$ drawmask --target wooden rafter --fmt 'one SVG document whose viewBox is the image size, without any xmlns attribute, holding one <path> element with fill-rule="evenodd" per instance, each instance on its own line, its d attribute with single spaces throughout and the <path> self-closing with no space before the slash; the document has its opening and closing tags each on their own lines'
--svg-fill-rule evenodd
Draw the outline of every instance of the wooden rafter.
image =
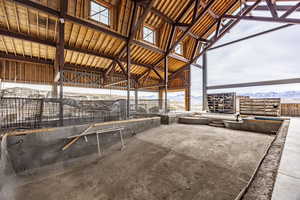
<svg viewBox="0 0 300 200">
<path fill-rule="evenodd" d="M 74 16 L 68 15 L 66 15 L 65 19 L 70 22 L 84 26 L 95 30 L 111 36 L 126 42 L 128 41 L 128 36 L 125 36 L 116 32 L 103 27 L 85 20 L 79 18 Z M 54 17 L 59 17 L 59 12 L 53 9 L 34 2 L 26 0 L 16 0 L 15 2 L 27 7 L 32 8 L 36 10 L 41 11 L 49 15 L 56 16 Z M 135 44 L 143 48 L 145 48 L 151 51 L 154 51 L 160 54 L 162 50 L 159 49 L 145 43 L 142 43 L 137 40 L 133 40 L 134 44 Z"/>
<path fill-rule="evenodd" d="M 52 41 L 40 39 L 38 38 L 25 35 L 19 33 L 9 32 L 2 29 L 0 29 L 0 35 L 7 36 L 5 37 L 15 38 L 28 41 L 35 43 L 41 44 L 53 47 L 57 48 L 56 47 L 56 43 Z M 115 57 L 110 55 L 92 50 L 84 49 L 82 48 L 72 47 L 68 45 L 65 45 L 65 49 L 68 50 L 96 56 L 105 58 L 111 60 L 115 60 Z M 153 66 L 148 64 L 141 63 L 134 61 L 132 61 L 132 64 L 144 67 L 151 69 L 153 69 Z M 127 60 L 123 58 L 118 60 L 122 61 L 120 62 L 124 62 Z"/>
<path fill-rule="evenodd" d="M 131 80 L 144 80 L 148 77 L 157 81 L 156 76 L 160 77 L 160 84 L 167 79 L 171 80 L 186 69 L 205 51 L 217 41 L 235 24 L 241 20 L 253 20 L 268 21 L 292 24 L 300 24 L 300 19 L 286 18 L 293 12 L 299 10 L 300 3 L 293 4 L 277 5 L 271 0 L 263 0 L 268 3 L 262 6 L 257 5 L 251 10 L 269 10 L 273 17 L 252 17 L 248 15 L 232 16 L 240 5 L 241 0 L 228 0 L 228 4 L 210 0 L 205 1 L 201 0 L 169 1 L 170 5 L 164 5 L 165 1 L 154 4 L 154 0 L 132 0 L 125 3 L 110 3 L 114 9 L 112 17 L 118 16 L 113 25 L 107 26 L 87 18 L 81 11 L 86 8 L 81 5 L 71 6 L 64 17 L 66 24 L 65 44 L 57 48 L 59 30 L 61 14 L 60 5 L 49 7 L 48 1 L 40 2 L 24 0 L 0 0 L 0 6 L 3 16 L 0 32 L 2 45 L 2 54 L 12 58 L 23 56 L 27 61 L 36 59 L 45 60 L 53 66 L 54 49 L 65 49 L 67 62 L 86 67 L 90 71 L 92 66 L 99 67 L 105 67 L 100 76 L 110 76 L 116 73 L 131 76 Z M 137 31 L 146 18 L 150 26 L 159 31 L 158 42 L 156 46 L 135 38 Z M 185 57 L 173 53 L 175 46 L 185 40 Z M 255 4 L 256 0 L 250 3 L 243 1 L 246 6 L 240 9 L 245 10 Z M 132 49 L 132 57 L 124 56 L 131 45 Z M 166 71 L 167 61 L 170 57 L 174 58 L 169 62 L 170 68 Z M 119 65 L 122 73 L 115 71 L 115 65 Z M 185 86 L 177 86 L 176 81 L 170 85 L 175 88 Z M 228 23 L 224 24 L 226 18 L 232 19 Z M 126 67 L 130 68 L 132 64 L 132 75 Z M 129 12 L 130 14 L 123 18 L 119 18 Z M 278 11 L 286 11 L 280 16 Z M 202 41 L 201 45 L 196 45 L 197 41 Z M 212 34 L 212 39 L 206 39 Z M 125 27 L 131 26 L 130 31 Z M 175 34 L 171 36 L 173 28 Z M 181 10 L 179 14 L 174 12 Z M 171 73 L 171 76 L 163 77 Z M 130 23 L 131 19 L 135 23 Z M 175 35 L 176 40 L 172 39 Z M 182 75 L 181 79 L 186 78 Z M 147 6 L 151 4 L 156 6 Z M 181 62 L 185 63 L 183 67 Z M 182 84 L 180 80 L 178 84 Z"/>
<path fill-rule="evenodd" d="M 32 57 L 26 56 L 21 56 L 8 53 L 4 53 L 0 52 L 0 58 L 6 60 L 10 60 L 14 61 L 16 60 L 21 61 L 27 63 L 33 63 L 53 65 L 54 64 L 53 60 L 48 60 L 40 59 Z"/>
<path fill-rule="evenodd" d="M 160 62 L 166 58 L 175 48 L 188 34 L 192 29 L 194 25 L 198 23 L 200 20 L 212 6 L 216 0 L 211 0 L 201 11 L 196 18 L 186 30 L 180 36 L 166 51 L 166 53 L 164 57 L 159 60 L 156 64 L 160 63 Z M 190 2 L 187 7 L 184 10 L 178 17 L 177 20 L 179 21 L 184 15 L 188 9 L 191 9 L 188 6 L 192 6 L 193 2 L 194 1 L 190 1 Z"/>
<path fill-rule="evenodd" d="M 200 53 L 192 59 L 190 63 L 184 66 L 175 72 L 171 74 L 169 78 L 172 79 L 176 78 L 177 76 L 185 70 L 189 68 L 189 66 L 193 63 L 207 50 L 219 40 L 230 30 L 237 24 L 238 24 L 241 19 L 245 16 L 249 14 L 252 10 L 256 8 L 261 1 L 262 0 L 257 0 L 253 5 L 244 9 L 239 13 L 236 15 L 240 17 L 237 18 L 237 20 L 228 22 L 227 26 L 224 27 L 220 32 L 220 33 L 216 39 L 211 43 L 207 45 L 206 46 L 202 51 L 201 53 Z"/>
</svg>

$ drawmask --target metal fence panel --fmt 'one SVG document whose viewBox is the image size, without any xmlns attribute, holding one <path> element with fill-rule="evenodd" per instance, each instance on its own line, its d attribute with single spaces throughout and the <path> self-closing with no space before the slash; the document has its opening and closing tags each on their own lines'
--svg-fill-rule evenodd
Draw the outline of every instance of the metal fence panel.
<svg viewBox="0 0 300 200">
<path fill-rule="evenodd" d="M 24 129 L 30 129 L 44 127 L 54 127 L 60 125 L 59 111 L 60 99 L 48 98 L 41 99 L 27 98 L 18 98 L 14 97 L 8 98 L 0 98 L 0 126 L 1 130 Z M 99 122 L 123 120 L 126 118 L 126 100 L 100 100 L 82 101 L 71 99 L 63 99 L 63 119 L 64 125 L 83 124 L 81 123 Z"/>
</svg>

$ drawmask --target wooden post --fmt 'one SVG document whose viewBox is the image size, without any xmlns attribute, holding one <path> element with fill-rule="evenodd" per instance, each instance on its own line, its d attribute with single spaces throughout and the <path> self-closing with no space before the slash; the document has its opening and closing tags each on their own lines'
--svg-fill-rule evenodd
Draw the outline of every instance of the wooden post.
<svg viewBox="0 0 300 200">
<path fill-rule="evenodd" d="M 165 89 L 164 87 L 165 91 L 165 113 L 169 112 L 168 111 L 168 100 L 167 96 L 168 90 L 168 57 L 166 56 L 164 60 L 164 83 Z"/>
<path fill-rule="evenodd" d="M 58 46 L 57 50 L 58 56 L 57 55 L 59 66 L 59 81 L 60 89 L 59 98 L 60 98 L 59 117 L 60 125 L 63 126 L 63 78 L 64 58 L 64 46 L 65 24 L 65 18 L 67 10 L 67 6 L 68 1 L 64 0 L 61 0 L 60 3 L 60 11 L 59 26 L 58 31 L 59 29 L 58 38 Z"/>
<path fill-rule="evenodd" d="M 185 89 L 185 109 L 186 111 L 190 111 L 191 109 L 191 102 L 190 89 L 191 88 L 187 87 Z"/>
<path fill-rule="evenodd" d="M 187 71 L 187 80 L 188 84 L 187 85 L 185 88 L 185 109 L 186 111 L 190 111 L 191 109 L 191 66 L 190 66 Z"/>
<path fill-rule="evenodd" d="M 52 97 L 54 98 L 58 98 L 58 86 L 59 78 L 58 78 L 60 74 L 59 72 L 60 70 L 59 71 L 60 66 L 58 65 L 60 65 L 59 60 L 60 60 L 59 55 L 59 50 L 58 52 L 59 46 L 57 43 L 56 48 L 56 53 L 54 63 L 54 74 L 52 88 Z"/>
<path fill-rule="evenodd" d="M 127 110 L 127 119 L 129 119 L 130 115 L 130 73 L 131 63 L 130 52 L 131 48 L 130 50 L 130 45 L 128 42 L 126 49 L 127 47 L 127 108 L 126 106 Z"/>
<path fill-rule="evenodd" d="M 135 109 L 137 113 L 138 107 L 138 90 L 136 87 L 135 92 Z"/>
<path fill-rule="evenodd" d="M 202 101 L 203 99 L 202 106 L 202 110 L 205 111 L 207 110 L 207 56 L 206 51 L 204 51 L 202 56 L 203 60 L 202 67 Z"/>
<path fill-rule="evenodd" d="M 163 106 L 163 88 L 159 87 L 159 109 L 162 110 Z"/>
</svg>

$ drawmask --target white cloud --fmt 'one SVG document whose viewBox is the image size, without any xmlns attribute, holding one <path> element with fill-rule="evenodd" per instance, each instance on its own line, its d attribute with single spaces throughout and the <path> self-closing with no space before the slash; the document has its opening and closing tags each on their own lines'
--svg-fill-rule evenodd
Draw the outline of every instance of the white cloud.
<svg viewBox="0 0 300 200">
<path fill-rule="evenodd" d="M 267 80 L 293 78 L 300 78 L 300 26 L 295 24 L 294 26 L 244 41 L 225 47 L 208 52 L 208 85 L 213 85 L 248 82 Z M 250 22 L 242 21 L 229 33 L 215 45 L 224 43 L 275 27 L 283 25 L 282 24 L 254 22 Z M 201 72 L 193 70 L 192 83 L 192 87 L 199 91 L 200 87 L 201 81 L 198 77 L 201 77 Z M 297 87 L 279 86 L 269 86 L 267 90 L 274 90 L 280 88 L 290 88 L 297 89 Z M 260 86 L 258 90 L 262 89 Z"/>
</svg>

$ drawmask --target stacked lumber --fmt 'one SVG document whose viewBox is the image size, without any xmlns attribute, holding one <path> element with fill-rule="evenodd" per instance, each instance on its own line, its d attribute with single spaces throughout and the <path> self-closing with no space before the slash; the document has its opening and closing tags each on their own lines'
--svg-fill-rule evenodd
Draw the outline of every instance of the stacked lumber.
<svg viewBox="0 0 300 200">
<path fill-rule="evenodd" d="M 219 93 L 217 94 L 208 94 L 208 107 L 210 112 L 217 113 L 235 113 L 235 93 Z"/>
<path fill-rule="evenodd" d="M 272 116 L 280 116 L 280 98 L 241 98 L 240 101 L 240 114 L 247 115 L 253 115 Z"/>
<path fill-rule="evenodd" d="M 300 103 L 283 103 L 285 104 L 281 104 L 281 115 L 284 116 L 292 116 L 290 117 L 300 116 Z"/>
</svg>

